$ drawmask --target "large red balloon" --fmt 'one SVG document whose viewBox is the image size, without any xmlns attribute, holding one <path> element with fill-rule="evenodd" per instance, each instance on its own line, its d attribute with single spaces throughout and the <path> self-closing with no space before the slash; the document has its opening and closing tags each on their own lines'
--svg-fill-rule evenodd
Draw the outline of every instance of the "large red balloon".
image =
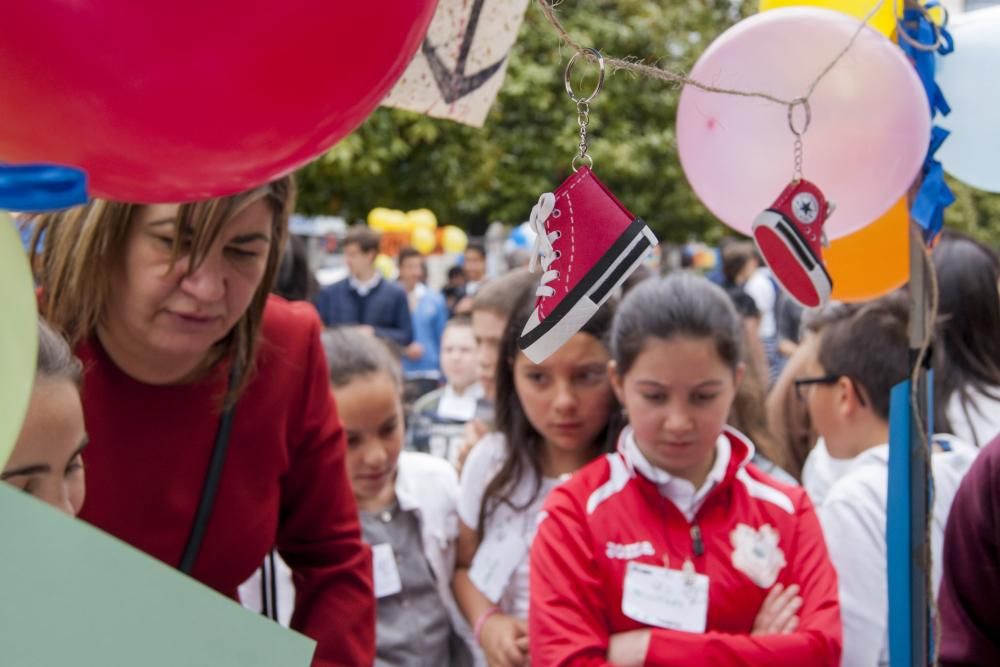
<svg viewBox="0 0 1000 667">
<path fill-rule="evenodd" d="M 83 167 L 89 174 L 92 195 L 138 202 L 173 202 L 230 194 L 285 174 L 315 157 L 358 126 L 380 101 L 406 67 L 424 36 L 437 0 L 28 0 L 6 3 L 0 47 L 0 162 L 52 162 Z"/>
</svg>

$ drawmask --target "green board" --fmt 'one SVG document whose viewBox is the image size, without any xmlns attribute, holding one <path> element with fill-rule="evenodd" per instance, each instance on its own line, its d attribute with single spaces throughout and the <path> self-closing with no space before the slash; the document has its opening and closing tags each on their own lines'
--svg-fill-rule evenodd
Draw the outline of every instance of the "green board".
<svg viewBox="0 0 1000 667">
<path fill-rule="evenodd" d="M 309 667 L 315 644 L 312 640 L 285 629 L 84 522 L 69 517 L 7 485 L 0 482 L 0 664 L 21 667 Z"/>
<path fill-rule="evenodd" d="M 8 214 L 0 210 L 0 471 L 10 455 L 21 429 L 33 387 L 37 350 L 37 308 L 30 266 L 19 236 Z"/>
</svg>

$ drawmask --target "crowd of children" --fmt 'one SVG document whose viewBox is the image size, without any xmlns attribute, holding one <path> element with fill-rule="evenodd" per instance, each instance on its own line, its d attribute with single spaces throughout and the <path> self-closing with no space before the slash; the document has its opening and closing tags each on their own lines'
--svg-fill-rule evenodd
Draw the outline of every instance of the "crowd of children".
<svg viewBox="0 0 1000 667">
<path fill-rule="evenodd" d="M 233 433 L 214 509 L 228 521 L 209 525 L 189 573 L 258 612 L 262 607 L 320 642 L 315 664 L 548 666 L 569 665 L 879 665 L 888 663 L 886 524 L 890 389 L 910 374 L 907 297 L 898 293 L 860 305 L 837 304 L 803 317 L 805 332 L 776 369 L 780 327 L 771 312 L 764 349 L 748 332 L 754 304 L 688 271 L 634 282 L 620 299 L 611 299 L 553 355 L 536 364 L 519 351 L 517 340 L 534 307 L 536 276 L 517 270 L 488 281 L 479 273 L 452 305 L 424 284 L 419 254 L 400 254 L 401 287 L 370 271 L 371 239 L 364 230 L 348 238 L 352 276 L 310 305 L 265 295 L 278 269 L 288 203 L 279 183 L 212 209 L 103 208 L 101 203 L 47 220 L 39 281 L 42 307 L 61 333 L 41 323 L 38 371 L 28 415 L 2 479 L 69 513 L 78 513 L 172 565 L 183 567 L 210 454 Z M 942 416 L 933 440 L 932 592 L 941 591 L 941 664 L 992 664 L 1000 658 L 1000 626 L 988 602 L 1000 590 L 995 561 L 1000 535 L 989 507 L 1000 507 L 1000 489 L 991 475 L 1000 452 L 1000 264 L 992 248 L 947 232 L 934 253 L 942 304 L 935 359 Z M 108 285 L 98 301 L 73 310 L 45 299 L 66 296 L 88 253 L 131 280 Z M 760 266 L 730 265 L 737 286 L 760 277 Z M 100 461 L 88 488 L 95 500 L 84 502 L 84 462 Z M 249 574 L 268 557 L 273 566 Z"/>
</svg>

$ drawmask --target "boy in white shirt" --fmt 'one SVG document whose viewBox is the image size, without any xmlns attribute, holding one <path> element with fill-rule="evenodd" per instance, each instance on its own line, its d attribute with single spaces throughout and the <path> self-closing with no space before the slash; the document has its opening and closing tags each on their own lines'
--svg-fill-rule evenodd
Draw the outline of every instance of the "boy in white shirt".
<svg viewBox="0 0 1000 667">
<path fill-rule="evenodd" d="M 823 327 L 816 357 L 806 367 L 807 375 L 796 380 L 796 389 L 808 404 L 810 416 L 825 445 L 824 452 L 837 464 L 838 476 L 817 508 L 830 553 L 838 572 L 843 631 L 843 664 L 859 667 L 888 664 L 888 598 L 886 538 L 889 437 L 889 399 L 891 389 L 910 374 L 907 328 L 909 304 L 897 294 L 857 308 L 844 308 Z M 936 436 L 932 460 L 935 491 L 931 534 L 933 587 L 935 595 L 941 578 L 940 560 L 944 527 L 957 486 L 975 457 L 976 449 L 950 436 Z"/>
<path fill-rule="evenodd" d="M 447 460 L 457 467 L 465 437 L 467 423 L 476 418 L 480 401 L 485 397 L 484 391 L 477 378 L 477 344 L 471 322 L 468 318 L 457 317 L 447 322 L 441 341 L 441 366 L 447 382 L 445 386 L 423 395 L 412 406 L 408 428 L 408 449 L 423 451 Z"/>
</svg>

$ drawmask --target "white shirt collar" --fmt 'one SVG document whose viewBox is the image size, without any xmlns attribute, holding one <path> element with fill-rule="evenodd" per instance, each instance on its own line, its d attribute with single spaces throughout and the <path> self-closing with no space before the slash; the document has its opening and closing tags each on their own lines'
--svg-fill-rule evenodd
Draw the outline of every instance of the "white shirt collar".
<svg viewBox="0 0 1000 667">
<path fill-rule="evenodd" d="M 418 282 L 411 291 L 407 291 L 408 304 L 411 312 L 415 311 L 428 290 L 428 288 L 422 283 Z M 405 286 L 401 283 L 400 285 L 405 289 Z"/>
<path fill-rule="evenodd" d="M 710 491 L 725 479 L 732 453 L 732 448 L 725 434 L 720 434 L 716 441 L 716 457 L 705 481 L 698 490 L 691 482 L 674 476 L 650 463 L 643 454 L 636 443 L 633 430 L 629 427 L 623 434 L 623 454 L 632 466 L 643 476 L 655 484 L 662 495 L 674 503 L 690 522 L 691 522 Z"/>
<path fill-rule="evenodd" d="M 381 280 L 381 275 L 376 271 L 374 275 L 368 281 L 362 282 L 357 279 L 353 276 L 349 276 L 349 285 L 363 297 L 368 295 L 379 283 Z"/>
<path fill-rule="evenodd" d="M 478 400 L 484 396 L 484 391 L 479 383 L 475 383 L 466 389 L 462 395 L 457 394 L 451 384 L 446 385 L 438 403 L 437 415 L 442 418 L 451 419 L 458 421 L 468 421 L 474 418 Z"/>
</svg>

